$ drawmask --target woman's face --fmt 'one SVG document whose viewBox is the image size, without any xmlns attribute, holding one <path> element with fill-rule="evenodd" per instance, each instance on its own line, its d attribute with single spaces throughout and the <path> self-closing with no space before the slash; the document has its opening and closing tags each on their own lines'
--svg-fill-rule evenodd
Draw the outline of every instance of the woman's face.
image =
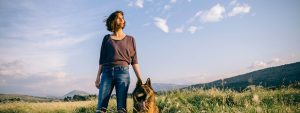
<svg viewBox="0 0 300 113">
<path fill-rule="evenodd" d="M 118 13 L 116 19 L 116 23 L 118 27 L 119 28 L 123 28 L 124 26 L 125 21 L 123 15 L 120 13 Z"/>
</svg>

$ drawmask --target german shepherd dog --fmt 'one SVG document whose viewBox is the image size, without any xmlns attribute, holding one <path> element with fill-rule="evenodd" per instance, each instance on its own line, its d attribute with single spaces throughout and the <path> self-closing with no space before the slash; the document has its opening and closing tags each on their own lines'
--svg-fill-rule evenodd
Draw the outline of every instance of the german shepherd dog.
<svg viewBox="0 0 300 113">
<path fill-rule="evenodd" d="M 155 95 L 154 91 L 151 85 L 150 78 L 148 78 L 145 84 L 142 84 L 142 81 L 138 80 L 136 84 L 136 86 L 132 94 L 133 94 L 133 102 L 134 104 L 133 113 L 159 113 L 159 110 L 157 106 L 156 107 Z"/>
</svg>

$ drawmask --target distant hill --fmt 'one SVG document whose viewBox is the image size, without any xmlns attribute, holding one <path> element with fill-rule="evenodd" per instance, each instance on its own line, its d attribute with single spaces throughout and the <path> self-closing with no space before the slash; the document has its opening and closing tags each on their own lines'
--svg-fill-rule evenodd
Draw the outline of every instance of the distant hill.
<svg viewBox="0 0 300 113">
<path fill-rule="evenodd" d="M 287 64 L 279 66 L 267 68 L 259 70 L 244 74 L 224 79 L 225 80 L 217 80 L 209 83 L 199 84 L 193 85 L 182 89 L 191 88 L 199 88 L 201 87 L 205 89 L 213 87 L 220 88 L 228 88 L 240 91 L 244 89 L 249 85 L 259 85 L 270 88 L 275 88 L 279 87 L 283 85 L 287 85 L 298 82 L 300 81 L 300 62 L 296 62 L 296 63 Z"/>
<path fill-rule="evenodd" d="M 151 83 L 152 87 L 156 92 L 159 91 L 165 91 L 177 89 L 183 88 L 188 86 L 190 85 L 178 84 L 162 83 Z M 128 91 L 129 94 L 132 93 L 135 88 L 135 84 L 137 83 L 129 83 L 131 84 Z M 112 94 L 115 94 L 115 91 L 113 91 Z"/>
<path fill-rule="evenodd" d="M 173 84 L 159 83 L 152 83 L 152 88 L 156 91 L 166 91 L 171 90 L 178 89 L 189 86 L 187 85 L 183 85 Z"/>
<path fill-rule="evenodd" d="M 34 102 L 48 102 L 55 101 L 59 101 L 58 99 L 43 97 L 31 96 L 27 95 L 15 94 L 0 94 L 0 102 L 12 102 L 19 101 Z"/>
<path fill-rule="evenodd" d="M 68 97 L 73 97 L 74 95 L 87 96 L 89 95 L 89 93 L 82 91 L 78 90 L 74 90 L 64 95 L 63 98 Z"/>
</svg>

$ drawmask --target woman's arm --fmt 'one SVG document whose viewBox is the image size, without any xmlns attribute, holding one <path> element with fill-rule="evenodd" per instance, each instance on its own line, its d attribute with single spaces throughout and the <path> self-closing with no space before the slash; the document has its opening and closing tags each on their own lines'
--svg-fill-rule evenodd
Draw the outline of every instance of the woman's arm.
<svg viewBox="0 0 300 113">
<path fill-rule="evenodd" d="M 137 78 L 137 80 L 138 80 L 142 81 L 141 76 L 140 67 L 139 69 L 139 64 L 133 64 L 132 66 L 134 70 L 135 74 Z"/>
<path fill-rule="evenodd" d="M 95 83 L 95 85 L 99 90 L 100 78 L 102 71 L 102 65 L 99 65 L 99 67 L 96 80 Z"/>
</svg>

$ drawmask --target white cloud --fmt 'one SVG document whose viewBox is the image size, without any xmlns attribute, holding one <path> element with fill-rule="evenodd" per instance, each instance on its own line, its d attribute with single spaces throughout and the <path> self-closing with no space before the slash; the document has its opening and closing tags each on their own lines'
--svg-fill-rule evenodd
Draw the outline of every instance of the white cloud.
<svg viewBox="0 0 300 113">
<path fill-rule="evenodd" d="M 230 5 L 235 5 L 237 2 L 237 0 L 232 0 L 230 3 Z"/>
<path fill-rule="evenodd" d="M 283 62 L 282 61 L 280 58 L 273 58 L 269 61 L 256 61 L 248 68 L 251 69 L 260 69 L 269 67 L 279 65 Z"/>
<path fill-rule="evenodd" d="M 272 60 L 266 63 L 269 65 L 275 65 L 277 63 L 281 62 L 281 59 L 279 58 L 275 58 L 271 59 Z"/>
<path fill-rule="evenodd" d="M 87 34 L 80 36 L 70 36 L 68 35 L 62 36 L 58 38 L 54 38 L 46 40 L 39 41 L 38 43 L 33 44 L 34 46 L 41 47 L 64 47 L 71 46 L 77 44 L 78 44 L 91 38 L 97 34 L 99 33 L 89 33 L 91 34 Z"/>
<path fill-rule="evenodd" d="M 144 0 L 137 0 L 135 4 L 137 7 L 143 8 Z"/>
<path fill-rule="evenodd" d="M 221 4 L 217 4 L 214 6 L 209 10 L 205 11 L 198 11 L 195 15 L 194 17 L 197 18 L 199 18 L 201 22 L 205 22 L 203 23 L 210 22 L 216 22 L 221 21 L 224 17 L 223 18 L 223 13 L 225 13 L 225 9 L 224 6 L 220 5 Z"/>
<path fill-rule="evenodd" d="M 20 78 L 16 78 L 9 76 L 2 77 L 2 78 L 5 82 L 5 84 L 4 85 L 0 85 L 0 89 L 6 92 L 7 93 L 16 93 L 20 94 L 37 95 L 42 96 L 53 95 L 60 96 L 73 89 L 77 88 L 80 85 L 76 85 L 80 79 L 78 80 L 77 81 L 78 77 L 72 76 L 63 71 L 53 71 L 51 72 L 47 71 L 49 72 L 44 72 L 36 73 L 32 75 L 25 77 Z"/>
<path fill-rule="evenodd" d="M 193 25 L 189 27 L 188 30 L 191 34 L 193 34 L 197 31 L 201 29 L 203 29 L 203 27 L 199 26 L 193 26 Z"/>
<path fill-rule="evenodd" d="M 157 27 L 163 31 L 164 32 L 168 33 L 169 31 L 168 24 L 167 26 L 167 21 L 164 19 L 157 17 L 154 18 L 154 23 L 156 26 Z"/>
<path fill-rule="evenodd" d="M 256 61 L 248 68 L 252 69 L 261 68 L 265 68 L 267 65 L 268 64 L 263 61 Z"/>
<path fill-rule="evenodd" d="M 142 25 L 144 26 L 148 26 L 152 23 L 146 23 L 144 24 Z"/>
<path fill-rule="evenodd" d="M 180 28 L 176 28 L 175 31 L 175 32 L 180 33 L 184 32 L 183 31 L 183 27 L 178 27 Z"/>
<path fill-rule="evenodd" d="M 74 45 L 82 42 L 92 38 L 96 35 L 100 33 L 96 32 L 76 34 L 72 33 L 69 32 L 73 32 L 74 29 L 66 29 L 70 26 L 66 23 L 59 21 L 54 22 L 50 23 L 47 22 L 42 19 L 35 19 L 34 22 L 29 21 L 25 21 L 24 23 L 16 25 L 13 25 L 9 27 L 8 27 L 4 29 L 10 32 L 5 32 L 5 34 L 2 34 L 4 38 L 3 39 L 8 41 L 10 43 L 16 41 L 11 39 L 20 39 L 25 41 L 20 45 L 28 44 L 29 46 L 42 47 L 52 47 L 50 48 L 57 47 L 66 47 Z"/>
<path fill-rule="evenodd" d="M 127 5 L 130 7 L 131 7 L 135 4 L 132 2 L 131 2 Z"/>
<path fill-rule="evenodd" d="M 21 54 L 18 55 L 20 56 L 13 57 L 13 54 L 7 55 L 11 57 L 12 57 L 13 60 L 4 59 L 5 56 L 1 58 L 0 65 L 0 76 L 10 76 L 14 78 L 22 78 L 27 77 L 31 75 L 38 73 L 50 71 L 56 71 L 60 70 L 65 66 L 67 61 L 65 57 L 65 56 L 48 51 L 48 52 L 28 53 L 26 54 L 30 54 L 28 56 Z"/>
<path fill-rule="evenodd" d="M 0 86 L 0 90 L 4 93 L 15 92 L 24 94 L 25 93 L 37 95 L 43 90 L 45 95 L 48 95 L 60 93 L 67 93 L 63 90 L 71 90 L 78 87 L 79 82 L 89 76 L 76 75 L 79 73 L 75 66 L 70 62 L 78 58 L 79 55 L 88 56 L 81 53 L 83 49 L 79 44 L 89 39 L 94 38 L 99 34 L 99 29 L 93 29 L 96 22 L 99 23 L 97 15 L 101 15 L 105 13 L 103 7 L 91 8 L 88 10 L 83 11 L 77 7 L 81 4 L 72 3 L 71 7 L 65 7 L 58 3 L 51 3 L 51 6 L 55 6 L 55 8 L 49 7 L 49 3 L 41 2 L 26 2 L 3 2 L 5 7 L 1 8 L 8 11 L 0 15 L 5 15 L 8 17 L 0 21 L 5 22 L 5 26 L 1 26 L 0 41 L 0 79 L 1 77 Z M 77 81 L 76 77 L 82 76 L 82 79 Z M 90 89 L 94 87 L 85 87 L 85 89 Z M 87 71 L 83 69 L 81 72 L 86 73 Z M 140 1 L 139 6 L 143 5 Z M 25 3 L 25 6 L 19 5 Z M 11 11 L 17 11 L 12 14 Z M 88 81 L 89 83 L 93 83 L 93 81 Z M 77 12 L 72 14 L 69 12 Z M 79 17 L 86 17 L 84 18 L 77 18 Z"/>
<path fill-rule="evenodd" d="M 232 10 L 232 11 L 228 13 L 228 16 L 235 16 L 241 14 L 245 14 L 250 12 L 251 8 L 249 5 L 245 4 L 241 5 L 242 4 L 236 4 L 236 5 Z"/>
<path fill-rule="evenodd" d="M 9 62 L 1 60 L 0 63 L 0 76 L 3 77 L 5 76 L 18 77 L 21 75 L 23 75 L 27 73 L 29 72 L 24 73 L 24 67 L 25 65 L 23 61 L 19 60 L 17 60 Z"/>
<path fill-rule="evenodd" d="M 164 10 L 168 10 L 172 7 L 169 5 L 165 5 L 164 8 Z"/>
<path fill-rule="evenodd" d="M 48 58 L 43 61 L 39 59 L 35 62 L 24 60 L 17 60 L 9 62 L 1 60 L 0 65 L 0 78 L 1 76 L 0 87 L 1 91 L 8 93 L 13 93 L 33 95 L 44 96 L 53 95 L 57 96 L 61 96 L 66 93 L 74 89 L 87 90 L 95 93 L 93 86 L 93 82 L 95 78 L 92 76 L 83 76 L 79 77 L 79 76 L 73 73 L 69 73 L 63 70 L 59 64 L 51 59 Z M 38 65 L 37 62 L 41 62 Z M 34 67 L 36 69 L 30 69 Z M 49 59 L 50 61 L 46 60 Z"/>
<path fill-rule="evenodd" d="M 170 3 L 176 3 L 176 0 L 170 0 Z"/>
<path fill-rule="evenodd" d="M 164 11 L 169 10 L 171 9 L 171 5 L 176 3 L 176 0 L 170 0 L 170 3 L 165 5 L 164 5 L 163 9 Z"/>
<path fill-rule="evenodd" d="M 194 26 L 190 26 L 188 29 L 188 31 L 192 34 L 194 34 L 198 28 L 199 27 Z"/>
<path fill-rule="evenodd" d="M 135 2 L 131 2 L 127 5 L 130 6 L 135 6 L 141 8 L 145 7 L 144 6 L 144 0 L 136 0 Z"/>
</svg>

